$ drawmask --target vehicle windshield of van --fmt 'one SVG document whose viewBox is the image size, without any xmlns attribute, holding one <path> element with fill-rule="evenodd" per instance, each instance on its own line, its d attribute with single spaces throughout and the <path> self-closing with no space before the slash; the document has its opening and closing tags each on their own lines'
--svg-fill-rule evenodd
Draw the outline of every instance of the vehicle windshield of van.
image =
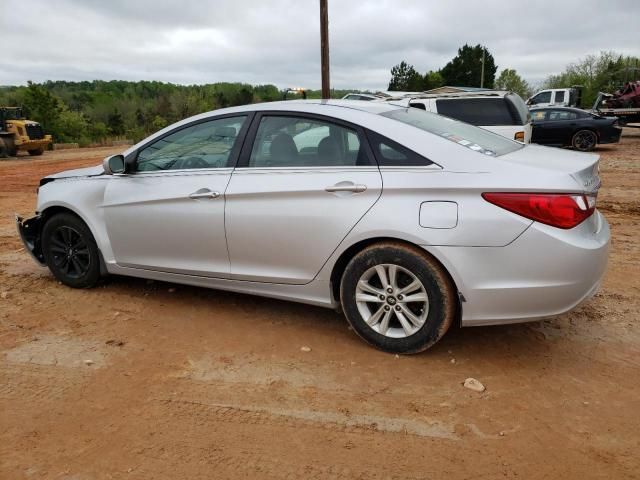
<svg viewBox="0 0 640 480">
<path fill-rule="evenodd" d="M 489 156 L 498 156 L 510 153 L 524 147 L 521 143 L 513 141 L 489 131 L 443 116 L 413 108 L 403 108 L 381 113 L 381 115 L 401 122 L 447 139 L 461 146 Z"/>
</svg>

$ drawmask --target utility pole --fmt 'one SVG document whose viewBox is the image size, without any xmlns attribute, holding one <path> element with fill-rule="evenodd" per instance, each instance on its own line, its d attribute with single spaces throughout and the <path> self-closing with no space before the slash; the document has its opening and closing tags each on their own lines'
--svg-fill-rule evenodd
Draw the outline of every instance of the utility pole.
<svg viewBox="0 0 640 480">
<path fill-rule="evenodd" d="M 485 49 L 484 46 L 482 52 L 481 67 L 481 71 L 480 88 L 483 88 L 484 80 L 485 59 Z"/>
<path fill-rule="evenodd" d="M 320 21 L 321 43 L 321 65 L 322 99 L 330 99 L 330 78 L 329 55 L 328 8 L 327 0 L 320 0 Z"/>
</svg>

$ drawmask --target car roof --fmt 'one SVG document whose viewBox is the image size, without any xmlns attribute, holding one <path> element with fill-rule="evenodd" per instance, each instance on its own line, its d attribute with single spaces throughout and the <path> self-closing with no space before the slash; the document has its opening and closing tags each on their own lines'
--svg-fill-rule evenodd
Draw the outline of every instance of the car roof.
<svg viewBox="0 0 640 480">
<path fill-rule="evenodd" d="M 313 100 L 296 100 L 256 103 L 235 107 L 215 110 L 202 114 L 204 116 L 216 115 L 228 113 L 259 111 L 284 111 L 314 113 L 331 115 L 338 112 L 337 108 L 343 108 L 355 110 L 373 114 L 380 114 L 403 107 L 392 103 L 380 102 L 366 102 L 358 100 L 340 100 L 336 99 L 326 100 L 315 99 Z"/>
</svg>

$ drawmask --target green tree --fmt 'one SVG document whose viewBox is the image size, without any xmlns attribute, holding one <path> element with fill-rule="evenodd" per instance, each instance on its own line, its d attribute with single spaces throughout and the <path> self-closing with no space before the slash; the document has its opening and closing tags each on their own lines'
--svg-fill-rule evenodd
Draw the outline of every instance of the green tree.
<svg viewBox="0 0 640 480">
<path fill-rule="evenodd" d="M 483 88 L 493 88 L 497 68 L 493 57 L 486 47 L 481 45 L 471 46 L 466 44 L 458 50 L 458 54 L 449 62 L 445 66 L 440 72 L 446 85 L 455 86 L 480 87 L 481 79 L 483 52 L 484 50 L 484 77 Z"/>
<path fill-rule="evenodd" d="M 115 136 L 119 136 L 123 135 L 125 130 L 125 126 L 122 114 L 116 109 L 107 117 L 107 125 L 111 134 Z"/>
<path fill-rule="evenodd" d="M 423 81 L 423 90 L 429 90 L 440 87 L 444 85 L 444 79 L 439 71 L 430 71 L 425 74 Z"/>
<path fill-rule="evenodd" d="M 29 81 L 27 88 L 23 91 L 22 103 L 26 111 L 28 118 L 39 122 L 47 133 L 52 133 L 56 122 L 62 110 L 62 104 L 60 100 L 53 95 L 46 89 L 42 86 Z"/>
<path fill-rule="evenodd" d="M 153 130 L 157 131 L 162 129 L 166 127 L 168 123 L 166 119 L 158 115 L 156 115 L 153 120 L 152 123 Z"/>
<path fill-rule="evenodd" d="M 109 134 L 109 130 L 106 124 L 100 121 L 96 121 L 89 124 L 88 131 L 90 139 L 97 142 L 101 142 L 108 138 Z"/>
<path fill-rule="evenodd" d="M 579 85 L 583 87 L 582 98 L 582 104 L 586 107 L 591 107 L 600 91 L 611 93 L 619 88 L 626 81 L 640 79 L 640 58 L 621 55 L 611 51 L 602 51 L 597 55 L 589 55 L 566 67 L 564 71 L 559 74 L 550 76 L 542 83 L 542 88 L 565 88 Z"/>
<path fill-rule="evenodd" d="M 414 67 L 403 60 L 402 62 L 391 69 L 391 79 L 388 88 L 389 91 L 423 91 L 423 77 L 416 71 Z"/>
<path fill-rule="evenodd" d="M 520 77 L 514 69 L 503 69 L 495 82 L 495 89 L 512 91 L 526 99 L 531 95 L 531 89 L 528 83 Z"/>
<path fill-rule="evenodd" d="M 84 143 L 88 143 L 89 132 L 88 123 L 87 121 L 81 113 L 69 110 L 65 108 L 60 113 L 56 120 L 53 132 L 54 138 L 61 143 L 70 143 L 75 142 Z"/>
</svg>

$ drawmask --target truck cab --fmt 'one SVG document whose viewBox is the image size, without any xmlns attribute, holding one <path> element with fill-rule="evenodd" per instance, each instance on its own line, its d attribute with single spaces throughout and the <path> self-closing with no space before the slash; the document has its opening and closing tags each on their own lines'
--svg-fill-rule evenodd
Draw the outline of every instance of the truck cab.
<svg viewBox="0 0 640 480">
<path fill-rule="evenodd" d="M 567 107 L 579 107 L 581 102 L 581 87 L 576 86 L 569 88 L 549 89 L 541 90 L 527 100 L 527 105 L 530 107 L 546 107 L 550 106 Z"/>
</svg>

